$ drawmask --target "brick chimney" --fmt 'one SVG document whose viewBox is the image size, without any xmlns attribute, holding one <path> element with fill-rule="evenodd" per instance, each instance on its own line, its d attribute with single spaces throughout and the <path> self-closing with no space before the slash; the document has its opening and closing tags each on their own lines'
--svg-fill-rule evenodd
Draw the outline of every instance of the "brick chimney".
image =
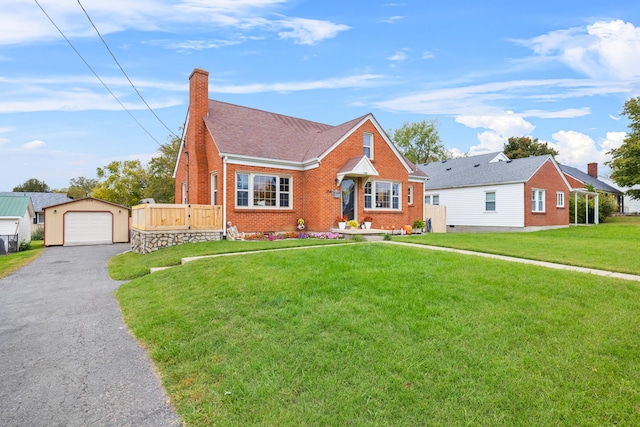
<svg viewBox="0 0 640 427">
<path fill-rule="evenodd" d="M 207 145 L 207 130 L 204 119 L 208 117 L 208 72 L 204 70 L 195 68 L 189 78 L 189 122 L 186 136 L 185 147 L 188 152 L 188 203 L 207 204 L 209 195 L 209 186 L 208 163 L 206 151 Z"/>
<path fill-rule="evenodd" d="M 594 163 L 589 163 L 587 166 L 587 172 L 591 177 L 598 178 L 598 165 L 595 161 Z"/>
</svg>

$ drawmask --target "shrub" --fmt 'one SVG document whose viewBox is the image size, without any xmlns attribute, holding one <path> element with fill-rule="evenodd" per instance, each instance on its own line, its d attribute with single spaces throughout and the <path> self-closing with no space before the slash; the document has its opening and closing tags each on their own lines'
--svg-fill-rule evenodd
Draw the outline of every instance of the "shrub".
<svg viewBox="0 0 640 427">
<path fill-rule="evenodd" d="M 43 227 L 37 227 L 31 234 L 31 240 L 44 240 L 44 231 Z"/>
<path fill-rule="evenodd" d="M 23 251 L 30 250 L 31 248 L 31 243 L 26 241 L 27 240 L 24 240 L 20 242 L 19 247 L 19 251 Z"/>
</svg>

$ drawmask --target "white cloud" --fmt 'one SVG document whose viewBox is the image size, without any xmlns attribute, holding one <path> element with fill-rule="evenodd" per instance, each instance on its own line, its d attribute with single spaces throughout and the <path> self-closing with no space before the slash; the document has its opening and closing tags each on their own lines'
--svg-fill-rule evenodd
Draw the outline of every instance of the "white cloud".
<svg viewBox="0 0 640 427">
<path fill-rule="evenodd" d="M 382 24 L 383 23 L 393 24 L 403 19 L 403 16 L 391 16 L 391 17 L 381 20 Z"/>
<path fill-rule="evenodd" d="M 312 81 L 263 84 L 237 85 L 232 85 L 226 86 L 222 85 L 210 84 L 209 88 L 210 92 L 242 94 L 253 93 L 276 92 L 286 92 L 301 91 L 321 89 L 334 89 L 354 87 L 367 87 L 372 85 L 374 81 L 382 78 L 382 75 L 370 74 L 364 74 L 362 75 L 357 75 L 340 78 L 334 78 Z"/>
<path fill-rule="evenodd" d="M 422 55 L 422 59 L 431 59 L 435 58 L 435 54 L 429 51 L 424 51 Z"/>
<path fill-rule="evenodd" d="M 533 117 L 549 119 L 550 118 L 574 118 L 583 116 L 591 114 L 591 111 L 589 107 L 585 107 L 581 108 L 571 108 L 563 110 L 555 111 L 533 110 L 526 110 L 520 114 L 524 117 Z"/>
<path fill-rule="evenodd" d="M 404 49 L 397 51 L 392 55 L 386 58 L 388 60 L 394 62 L 401 62 L 406 60 L 408 56 L 407 55 L 408 48 L 404 48 Z"/>
<path fill-rule="evenodd" d="M 479 144 L 471 147 L 470 154 L 479 154 L 485 152 L 501 151 L 508 138 L 514 136 L 522 136 L 529 135 L 536 127 L 522 118 L 522 117 L 511 112 L 506 112 L 501 115 L 460 116 L 455 118 L 457 122 L 474 129 L 481 128 L 488 129 L 478 135 Z"/>
<path fill-rule="evenodd" d="M 293 39 L 295 44 L 312 45 L 327 39 L 334 38 L 339 32 L 348 30 L 350 27 L 346 25 L 332 23 L 332 22 L 301 18 L 291 18 L 278 21 L 278 24 L 287 30 L 278 32 L 278 36 L 282 39 Z"/>
<path fill-rule="evenodd" d="M 519 42 L 529 47 L 541 58 L 560 61 L 570 68 L 593 78 L 611 78 L 621 80 L 632 80 L 640 77 L 640 28 L 635 26 L 631 23 L 620 20 L 612 21 L 599 21 L 587 26 L 554 31 L 534 38 Z"/>
<path fill-rule="evenodd" d="M 278 8 L 286 5 L 286 0 L 181 0 L 170 3 L 162 0 L 112 0 L 108 1 L 94 0 L 84 0 L 83 5 L 103 35 L 127 30 L 176 32 L 178 28 L 188 28 L 192 33 L 209 32 L 213 26 L 248 31 L 255 30 L 276 32 L 282 39 L 290 39 L 299 44 L 314 44 L 326 39 L 335 37 L 339 32 L 347 30 L 348 26 L 331 22 L 299 17 L 273 17 Z M 0 16 L 0 45 L 8 45 L 60 39 L 61 35 L 37 5 L 23 0 L 3 0 L 3 12 Z M 76 3 L 65 0 L 39 0 L 42 7 L 68 38 L 87 37 L 95 37 L 95 32 L 83 12 Z"/>
<path fill-rule="evenodd" d="M 26 150 L 33 150 L 43 148 L 46 146 L 46 143 L 40 140 L 33 140 L 22 145 L 22 148 Z"/>
<path fill-rule="evenodd" d="M 551 135 L 556 141 L 559 153 L 557 160 L 561 163 L 571 165 L 583 169 L 587 163 L 596 162 L 601 164 L 608 159 L 605 150 L 599 150 L 594 140 L 589 136 L 579 132 L 573 131 L 566 131 L 562 130 Z"/>
<path fill-rule="evenodd" d="M 606 139 L 600 144 L 604 151 L 607 152 L 613 149 L 619 148 L 622 144 L 627 134 L 626 132 L 606 132 Z"/>
</svg>

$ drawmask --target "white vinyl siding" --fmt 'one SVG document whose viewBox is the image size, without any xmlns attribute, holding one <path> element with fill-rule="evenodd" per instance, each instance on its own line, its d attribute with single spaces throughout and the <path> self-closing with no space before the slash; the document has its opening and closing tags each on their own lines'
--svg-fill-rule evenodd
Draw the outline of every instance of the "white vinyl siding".
<svg viewBox="0 0 640 427">
<path fill-rule="evenodd" d="M 447 207 L 447 225 L 483 226 L 524 227 L 524 186 L 521 182 L 517 184 L 494 185 L 490 187 L 475 187 L 438 190 L 439 194 L 439 204 Z M 499 200 L 499 208 L 494 212 L 485 211 L 487 191 L 495 191 L 497 200 Z"/>
</svg>

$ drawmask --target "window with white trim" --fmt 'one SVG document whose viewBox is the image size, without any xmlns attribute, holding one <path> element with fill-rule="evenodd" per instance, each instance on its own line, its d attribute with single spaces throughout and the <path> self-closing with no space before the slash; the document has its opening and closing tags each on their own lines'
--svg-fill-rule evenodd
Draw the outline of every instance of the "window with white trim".
<svg viewBox="0 0 640 427">
<path fill-rule="evenodd" d="M 218 205 L 217 200 L 218 202 L 217 181 L 217 173 L 213 172 L 210 177 L 211 193 L 211 205 Z"/>
<path fill-rule="evenodd" d="M 561 208 L 562 208 L 565 206 L 564 197 L 564 192 L 556 192 L 556 207 Z"/>
<path fill-rule="evenodd" d="M 408 205 L 413 205 L 413 186 L 408 186 L 407 193 L 407 201 Z"/>
<path fill-rule="evenodd" d="M 401 187 L 399 183 L 384 181 L 369 181 L 365 184 L 364 191 L 364 199 L 365 209 L 371 209 L 400 210 L 400 201 Z"/>
<path fill-rule="evenodd" d="M 363 133 L 363 153 L 367 158 L 372 159 L 373 159 L 373 134 L 371 133 L 367 132 Z"/>
<path fill-rule="evenodd" d="M 425 204 L 432 205 L 439 205 L 439 195 L 425 195 Z"/>
<path fill-rule="evenodd" d="M 490 212 L 496 211 L 496 192 L 494 191 L 488 191 L 486 192 L 485 193 L 485 211 Z"/>
<path fill-rule="evenodd" d="M 532 212 L 545 212 L 545 190 L 533 189 L 532 192 Z"/>
<path fill-rule="evenodd" d="M 236 207 L 263 208 L 291 208 L 291 187 L 292 177 L 286 176 L 241 173 L 236 173 Z"/>
<path fill-rule="evenodd" d="M 187 183 L 185 182 L 184 181 L 181 185 L 181 198 L 182 204 L 187 204 L 188 200 L 187 199 Z"/>
<path fill-rule="evenodd" d="M 44 224 L 44 212 L 36 212 L 36 214 L 34 224 Z"/>
</svg>

